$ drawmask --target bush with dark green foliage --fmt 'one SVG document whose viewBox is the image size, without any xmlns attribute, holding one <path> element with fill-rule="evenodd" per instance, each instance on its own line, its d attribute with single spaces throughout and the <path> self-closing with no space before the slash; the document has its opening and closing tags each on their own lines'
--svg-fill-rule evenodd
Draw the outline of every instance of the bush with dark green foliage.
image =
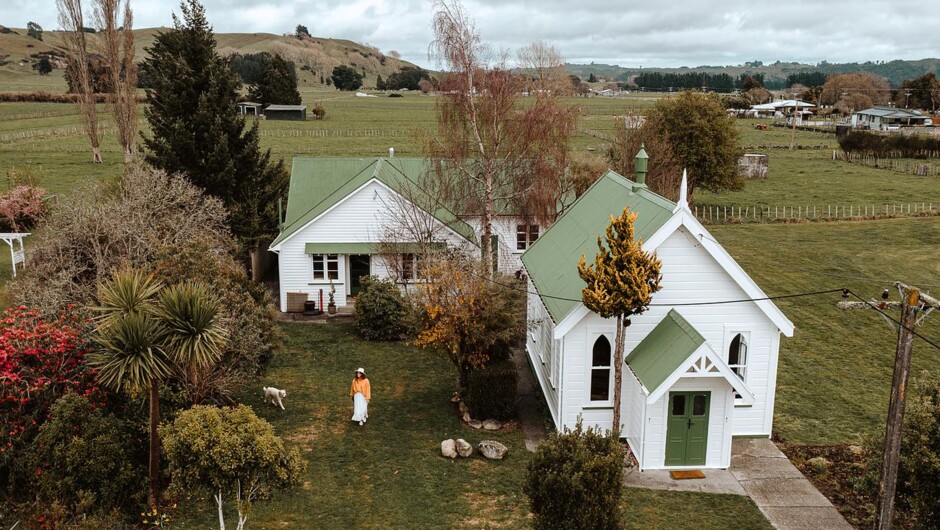
<svg viewBox="0 0 940 530">
<path fill-rule="evenodd" d="M 40 41 L 44 40 L 43 39 L 43 30 L 41 26 L 35 22 L 29 21 L 27 24 L 27 36 L 34 38 Z"/>
<path fill-rule="evenodd" d="M 420 90 L 419 84 L 421 80 L 430 80 L 430 76 L 429 72 L 418 67 L 411 67 L 405 66 L 398 72 L 391 74 L 384 83 L 384 87 L 379 90 L 398 90 L 402 89 L 415 90 Z"/>
<path fill-rule="evenodd" d="M 896 521 L 899 527 L 908 527 L 925 530 L 940 528 L 940 438 L 940 380 L 935 373 L 925 371 L 913 381 L 906 406 L 902 438 L 895 509 Z M 873 500 L 877 499 L 883 456 L 883 435 L 870 440 L 871 456 L 868 465 L 868 472 L 863 486 L 871 496 Z"/>
<path fill-rule="evenodd" d="M 297 77 L 294 63 L 286 60 L 279 54 L 275 54 L 273 57 L 269 56 L 263 65 L 261 76 L 249 87 L 249 98 L 266 106 L 271 104 L 290 105 L 301 105 L 301 97 L 297 88 Z"/>
<path fill-rule="evenodd" d="M 862 130 L 860 131 L 852 131 L 838 139 L 840 147 L 845 153 L 855 153 L 867 156 L 890 158 L 931 158 L 940 156 L 940 138 L 922 135 L 886 135 Z"/>
<path fill-rule="evenodd" d="M 536 529 L 571 529 L 611 530 L 621 528 L 620 500 L 622 495 L 623 483 L 624 448 L 615 437 L 607 436 L 591 427 L 584 431 L 580 417 L 573 431 L 566 429 L 564 433 L 551 435 L 540 444 L 533 458 L 527 465 L 523 490 L 529 499 Z"/>
<path fill-rule="evenodd" d="M 49 419 L 43 424 L 28 456 L 37 473 L 34 493 L 41 504 L 48 506 L 57 501 L 72 518 L 108 514 L 116 509 L 126 513 L 136 510 L 145 499 L 146 485 L 146 471 L 142 464 L 146 460 L 139 451 L 147 445 L 134 425 L 94 406 L 86 397 L 70 393 L 61 398 L 51 407 Z"/>
<path fill-rule="evenodd" d="M 334 68 L 328 81 L 332 79 L 332 83 L 338 90 L 351 91 L 361 88 L 364 76 L 363 74 L 347 65 L 339 65 Z"/>
<path fill-rule="evenodd" d="M 359 334 L 367 340 L 398 340 L 408 333 L 411 311 L 409 304 L 402 294 L 399 288 L 393 281 L 386 279 L 380 279 L 374 276 L 366 276 L 361 279 L 362 288 L 356 299 L 355 310 L 356 328 Z"/>
<path fill-rule="evenodd" d="M 47 75 L 51 73 L 53 69 L 52 64 L 48 57 L 44 55 L 34 67 L 40 75 Z"/>
<path fill-rule="evenodd" d="M 503 360 L 491 363 L 484 367 L 470 371 L 463 397 L 474 418 L 506 420 L 510 419 L 514 416 L 515 410 L 517 383 L 518 377 L 514 362 L 510 360 Z"/>
</svg>

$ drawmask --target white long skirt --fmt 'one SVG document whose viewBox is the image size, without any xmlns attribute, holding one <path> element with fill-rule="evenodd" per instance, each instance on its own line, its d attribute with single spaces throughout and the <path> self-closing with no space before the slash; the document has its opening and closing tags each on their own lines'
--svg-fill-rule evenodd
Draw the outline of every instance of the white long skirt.
<svg viewBox="0 0 940 530">
<path fill-rule="evenodd" d="M 354 396 L 353 400 L 354 402 L 354 413 L 351 419 L 353 421 L 363 422 L 367 421 L 368 415 L 368 402 L 361 392 L 357 392 Z"/>
</svg>

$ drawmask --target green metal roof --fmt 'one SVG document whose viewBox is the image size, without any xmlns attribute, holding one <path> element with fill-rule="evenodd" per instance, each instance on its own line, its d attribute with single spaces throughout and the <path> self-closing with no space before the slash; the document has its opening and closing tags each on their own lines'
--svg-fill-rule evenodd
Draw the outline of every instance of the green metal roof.
<svg viewBox="0 0 940 530">
<path fill-rule="evenodd" d="M 292 164 L 287 210 L 282 231 L 273 242 L 272 247 L 280 243 L 354 191 L 373 179 L 377 179 L 394 190 L 399 191 L 410 185 L 419 193 L 423 192 L 416 184 L 427 170 L 424 159 L 410 158 L 309 158 L 294 157 Z M 430 213 L 443 224 L 470 241 L 475 241 L 474 231 L 471 226 L 457 218 L 451 211 L 441 207 Z"/>
<path fill-rule="evenodd" d="M 586 285 L 578 275 L 577 265 L 583 253 L 591 263 L 597 251 L 596 238 L 604 233 L 612 215 L 619 215 L 625 206 L 638 215 L 634 224 L 635 236 L 638 240 L 646 240 L 671 218 L 675 204 L 649 190 L 646 186 L 637 184 L 612 171 L 608 171 L 585 192 L 522 256 L 522 261 L 552 318 L 558 323 L 580 304 L 581 291 Z"/>
<path fill-rule="evenodd" d="M 706 341 L 678 312 L 673 309 L 663 319 L 628 355 L 626 362 L 639 379 L 649 393 L 655 392 L 663 382 Z"/>
</svg>

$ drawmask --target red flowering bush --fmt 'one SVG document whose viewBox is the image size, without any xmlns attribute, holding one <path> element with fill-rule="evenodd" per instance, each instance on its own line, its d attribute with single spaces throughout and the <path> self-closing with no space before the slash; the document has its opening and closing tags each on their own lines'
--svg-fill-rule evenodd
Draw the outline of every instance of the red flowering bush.
<svg viewBox="0 0 940 530">
<path fill-rule="evenodd" d="M 8 194 L 0 196 L 0 231 L 9 231 L 18 232 L 33 228 L 43 221 L 46 211 L 44 200 L 45 196 L 45 190 L 41 188 L 27 185 L 19 185 L 12 189 Z"/>
<path fill-rule="evenodd" d="M 23 461 L 21 452 L 35 437 L 41 425 L 48 418 L 50 407 L 60 397 L 69 392 L 85 396 L 96 406 L 104 406 L 105 394 L 98 389 L 93 372 L 84 364 L 84 357 L 91 345 L 85 340 L 90 327 L 69 308 L 54 319 L 43 318 L 35 311 L 20 306 L 0 312 L 0 485 L 7 486 L 26 470 L 14 469 L 14 465 Z"/>
</svg>

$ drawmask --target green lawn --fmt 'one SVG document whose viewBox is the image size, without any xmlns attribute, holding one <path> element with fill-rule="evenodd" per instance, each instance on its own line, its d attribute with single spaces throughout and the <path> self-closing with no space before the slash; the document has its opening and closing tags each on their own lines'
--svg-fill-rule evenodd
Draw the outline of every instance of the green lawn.
<svg viewBox="0 0 940 530">
<path fill-rule="evenodd" d="M 840 296 L 836 295 L 781 300 L 776 303 L 796 325 L 795 337 L 782 340 L 774 429 L 786 440 L 796 443 L 853 443 L 883 429 L 892 374 L 896 335 L 873 311 L 844 312 L 834 307 Z M 708 227 L 713 234 L 768 294 L 775 295 L 846 287 L 866 297 L 876 297 L 896 279 L 940 292 L 940 261 L 936 260 L 940 241 L 940 218 L 918 218 L 859 222 L 810 223 L 781 225 L 729 225 Z M 913 356 L 913 374 L 925 369 L 940 370 L 940 351 L 917 339 Z M 940 315 L 929 315 L 918 331 L 940 344 Z M 892 298 L 898 298 L 892 287 Z"/>
<path fill-rule="evenodd" d="M 242 399 L 273 424 L 277 432 L 302 450 L 309 466 L 300 486 L 290 493 L 277 495 L 272 501 L 255 505 L 249 524 L 251 528 L 520 528 L 528 527 L 528 503 L 521 490 L 525 467 L 532 455 L 525 450 L 521 430 L 511 426 L 507 432 L 487 433 L 463 426 L 449 398 L 454 387 L 454 371 L 446 358 L 398 343 L 366 343 L 356 337 L 350 324 L 285 324 L 286 348 L 255 388 L 246 389 Z M 754 504 L 745 497 L 626 489 L 622 510 L 629 529 L 668 527 L 693 529 L 770 528 Z M 505 461 L 489 461 L 475 455 L 469 459 L 450 460 L 440 457 L 440 440 L 460 436 L 475 444 L 485 438 L 497 439 L 511 449 Z M 373 393 L 369 420 L 363 428 L 348 421 L 353 408 L 347 394 L 353 370 L 363 365 L 371 379 Z M 184 528 L 208 528 L 216 521 L 212 501 L 182 500 L 177 525 Z M 261 386 L 272 385 L 288 390 L 285 412 L 261 402 Z"/>
</svg>

